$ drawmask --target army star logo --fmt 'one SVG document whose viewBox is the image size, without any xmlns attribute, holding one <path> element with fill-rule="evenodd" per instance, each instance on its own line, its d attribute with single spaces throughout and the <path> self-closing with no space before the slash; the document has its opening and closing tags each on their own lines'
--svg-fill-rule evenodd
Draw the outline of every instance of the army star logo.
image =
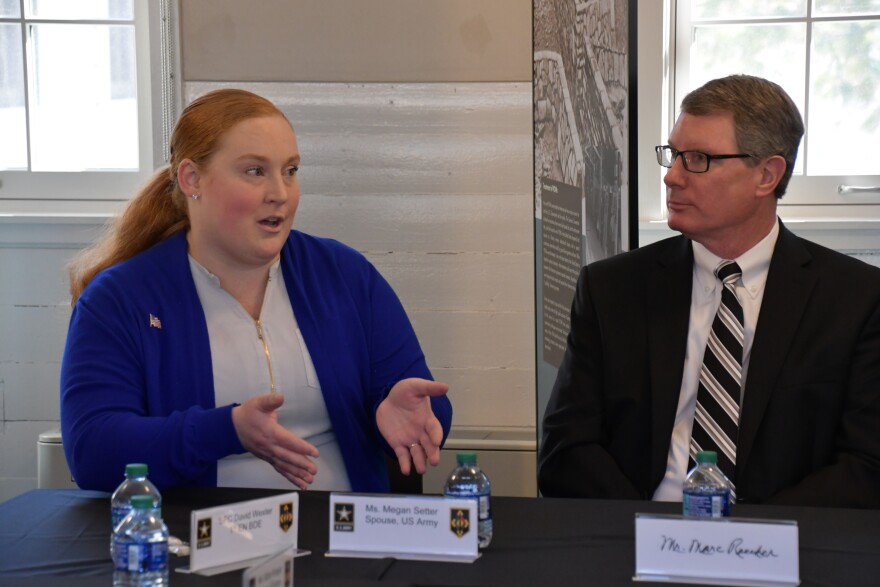
<svg viewBox="0 0 880 587">
<path fill-rule="evenodd" d="M 205 518 L 197 521 L 197 549 L 210 547 L 212 542 L 212 518 Z"/>
<path fill-rule="evenodd" d="M 336 503 L 334 506 L 334 520 L 333 531 L 354 532 L 354 505 L 351 503 Z"/>
</svg>

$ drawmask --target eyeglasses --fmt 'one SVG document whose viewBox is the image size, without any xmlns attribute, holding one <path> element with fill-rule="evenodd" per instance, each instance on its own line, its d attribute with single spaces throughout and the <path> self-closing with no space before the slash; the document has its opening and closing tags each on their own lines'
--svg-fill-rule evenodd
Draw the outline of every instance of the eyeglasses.
<svg viewBox="0 0 880 587">
<path fill-rule="evenodd" d="M 664 167 L 671 168 L 678 157 L 681 156 L 683 165 L 686 170 L 693 173 L 704 173 L 708 171 L 711 161 L 718 159 L 751 158 L 752 156 L 748 154 L 728 154 L 712 155 L 697 151 L 690 150 L 686 151 L 679 151 L 668 145 L 655 146 L 656 155 L 659 164 Z"/>
</svg>

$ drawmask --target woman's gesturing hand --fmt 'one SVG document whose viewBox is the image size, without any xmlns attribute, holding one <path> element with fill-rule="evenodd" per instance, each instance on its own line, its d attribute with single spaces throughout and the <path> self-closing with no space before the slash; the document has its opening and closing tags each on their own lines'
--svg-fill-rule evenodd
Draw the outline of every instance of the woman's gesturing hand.
<svg viewBox="0 0 880 587">
<path fill-rule="evenodd" d="M 316 447 L 286 429 L 277 422 L 277 410 L 283 403 L 283 396 L 279 394 L 268 394 L 255 397 L 232 409 L 233 423 L 239 439 L 246 450 L 269 463 L 283 476 L 299 488 L 305 490 L 312 483 L 318 467 L 312 460 L 320 455 Z"/>
<path fill-rule="evenodd" d="M 441 424 L 434 414 L 431 406 L 430 397 L 445 395 L 448 391 L 448 384 L 417 378 L 410 378 L 399 381 L 380 404 L 376 412 L 376 418 L 378 429 L 397 457 L 403 474 L 408 475 L 413 464 L 420 475 L 426 472 L 426 462 L 436 466 L 439 462 L 443 431 Z"/>
</svg>

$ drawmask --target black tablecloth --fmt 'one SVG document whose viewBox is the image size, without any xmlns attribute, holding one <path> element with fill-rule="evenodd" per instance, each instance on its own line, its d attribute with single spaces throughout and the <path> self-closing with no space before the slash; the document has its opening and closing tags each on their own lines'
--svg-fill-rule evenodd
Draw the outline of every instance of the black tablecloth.
<svg viewBox="0 0 880 587">
<path fill-rule="evenodd" d="M 494 540 L 481 558 L 472 564 L 370 559 L 325 558 L 328 542 L 328 492 L 302 492 L 300 499 L 299 546 L 313 553 L 296 559 L 294 570 L 296 587 L 327 586 L 357 587 L 370 585 L 403 586 L 506 586 L 631 585 L 634 568 L 634 516 L 636 512 L 677 514 L 681 505 L 646 502 L 515 498 L 493 498 Z M 33 586 L 78 585 L 109 585 L 113 567 L 109 555 L 110 518 L 109 495 L 97 492 L 37 489 L 0 504 L 0 585 Z M 880 585 L 880 511 L 737 505 L 733 516 L 797 520 L 799 527 L 801 577 L 803 586 Z M 163 495 L 163 517 L 172 534 L 188 541 L 190 511 L 278 494 L 272 490 L 199 488 L 166 491 Z M 240 586 L 241 570 L 212 577 L 182 574 L 170 571 L 171 585 Z M 188 564 L 188 558 L 171 556 L 172 569 Z"/>
</svg>

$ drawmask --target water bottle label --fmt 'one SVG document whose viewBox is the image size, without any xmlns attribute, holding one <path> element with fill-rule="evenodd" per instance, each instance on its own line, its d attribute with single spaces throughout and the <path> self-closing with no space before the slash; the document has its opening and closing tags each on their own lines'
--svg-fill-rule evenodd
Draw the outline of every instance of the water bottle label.
<svg viewBox="0 0 880 587">
<path fill-rule="evenodd" d="M 485 520 L 491 517 L 490 495 L 481 495 L 478 500 L 479 508 L 479 520 Z"/>
<path fill-rule="evenodd" d="M 730 514 L 729 493 L 715 494 L 692 494 L 685 492 L 683 495 L 683 512 L 685 516 L 696 517 L 728 517 Z"/>
<path fill-rule="evenodd" d="M 112 522 L 111 529 L 115 529 L 119 524 L 132 510 L 130 504 L 126 504 L 124 505 L 114 505 L 112 508 Z"/>
<path fill-rule="evenodd" d="M 167 569 L 168 559 L 168 546 L 166 541 L 151 543 L 140 544 L 124 543 L 114 543 L 114 554 L 115 566 L 116 570 L 142 573 Z"/>
</svg>

